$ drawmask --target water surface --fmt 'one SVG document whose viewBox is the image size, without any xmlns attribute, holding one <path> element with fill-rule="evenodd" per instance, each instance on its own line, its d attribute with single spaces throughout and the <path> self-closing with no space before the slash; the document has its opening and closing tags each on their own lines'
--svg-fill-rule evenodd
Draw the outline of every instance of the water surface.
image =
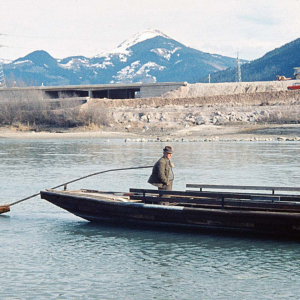
<svg viewBox="0 0 300 300">
<path fill-rule="evenodd" d="M 300 277 L 300 249 L 298 241 L 266 239 L 262 237 L 243 236 L 163 230 L 156 230 L 95 225 L 74 216 L 37 197 L 11 207 L 11 212 L 0 216 L 0 291 L 1 299 L 296 299 L 300 293 L 299 283 Z M 151 165 L 161 156 L 164 143 L 126 143 L 122 140 L 113 140 L 89 139 L 85 140 L 0 140 L 0 179 L 1 185 L 0 204 L 10 203 L 43 190 L 85 175 L 109 169 Z M 173 157 L 175 177 L 174 189 L 184 190 L 187 183 L 253 185 L 288 186 L 299 186 L 299 155 L 300 143 L 286 142 L 216 142 L 212 143 L 171 143 L 175 150 Z M 74 183 L 68 188 L 89 188 L 103 190 L 128 191 L 130 187 L 141 188 L 151 188 L 147 182 L 151 169 L 142 169 L 107 173 Z"/>
</svg>

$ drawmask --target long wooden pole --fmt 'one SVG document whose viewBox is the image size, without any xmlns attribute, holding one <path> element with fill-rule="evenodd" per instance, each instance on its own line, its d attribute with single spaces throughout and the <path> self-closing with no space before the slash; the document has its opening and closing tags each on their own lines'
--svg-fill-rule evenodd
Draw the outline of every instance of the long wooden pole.
<svg viewBox="0 0 300 300">
<path fill-rule="evenodd" d="M 136 169 L 140 169 L 151 168 L 154 166 L 142 166 L 138 167 L 134 167 L 124 168 L 112 169 L 98 172 L 94 173 L 78 178 L 56 186 L 50 189 L 55 189 L 63 186 L 67 186 L 68 184 L 73 183 L 80 180 L 97 175 L 110 172 L 117 171 L 129 170 Z M 40 195 L 40 191 L 39 193 L 34 194 L 25 198 L 21 199 L 10 204 L 5 204 L 0 206 L 0 214 L 2 214 L 10 211 L 10 207 L 17 204 Z"/>
</svg>

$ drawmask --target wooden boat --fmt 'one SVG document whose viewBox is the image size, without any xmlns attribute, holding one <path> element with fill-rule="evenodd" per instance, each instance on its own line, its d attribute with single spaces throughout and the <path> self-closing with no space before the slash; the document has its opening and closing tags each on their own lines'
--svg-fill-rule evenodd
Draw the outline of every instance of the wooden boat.
<svg viewBox="0 0 300 300">
<path fill-rule="evenodd" d="M 130 193 L 119 193 L 90 190 L 79 190 L 75 191 L 69 190 L 46 190 L 41 192 L 41 198 L 46 200 L 84 219 L 94 222 L 106 222 L 125 225 L 133 224 L 138 225 L 145 224 L 153 226 L 162 226 L 215 229 L 245 231 L 278 235 L 300 237 L 300 195 L 290 194 L 294 192 L 300 192 L 300 188 L 276 187 L 233 186 L 186 184 L 186 188 L 196 188 L 200 190 L 172 191 L 163 191 L 143 189 L 130 189 Z M 277 195 L 278 191 L 286 193 Z"/>
</svg>

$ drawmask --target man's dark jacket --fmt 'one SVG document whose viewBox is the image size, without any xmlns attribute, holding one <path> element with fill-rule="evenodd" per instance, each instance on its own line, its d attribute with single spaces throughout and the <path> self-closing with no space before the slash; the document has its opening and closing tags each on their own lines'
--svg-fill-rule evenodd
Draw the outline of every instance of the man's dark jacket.
<svg viewBox="0 0 300 300">
<path fill-rule="evenodd" d="M 148 181 L 151 184 L 153 184 L 159 187 L 162 187 L 163 185 L 167 185 L 168 182 L 170 177 L 174 178 L 173 177 L 173 174 L 170 174 L 170 172 L 172 172 L 170 160 L 163 156 L 156 162 L 153 168 L 152 173 Z"/>
</svg>

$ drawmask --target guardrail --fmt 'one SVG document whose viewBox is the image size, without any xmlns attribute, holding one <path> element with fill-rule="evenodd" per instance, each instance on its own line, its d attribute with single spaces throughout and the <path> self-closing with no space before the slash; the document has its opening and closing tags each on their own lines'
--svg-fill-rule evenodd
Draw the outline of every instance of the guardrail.
<svg viewBox="0 0 300 300">
<path fill-rule="evenodd" d="M 221 191 L 193 191 L 189 190 L 185 191 L 169 191 L 159 190 L 137 189 L 131 188 L 130 192 L 134 194 L 129 198 L 133 200 L 140 200 L 145 203 L 159 203 L 161 202 L 178 203 L 202 205 L 220 205 L 224 209 L 225 205 L 238 208 L 245 207 L 251 208 L 279 209 L 288 210 L 295 209 L 298 213 L 300 206 L 300 195 L 272 194 L 253 192 L 239 192 L 231 190 L 227 192 Z M 291 191 L 292 190 L 300 191 L 300 188 L 278 187 L 252 186 L 205 185 L 203 184 L 187 184 L 186 187 L 209 188 L 219 189 L 224 188 L 230 189 L 259 190 L 271 190 L 278 189 Z"/>
<path fill-rule="evenodd" d="M 296 192 L 300 192 L 300 187 L 281 187 L 261 186 L 248 186 L 228 185 L 220 185 L 200 184 L 186 184 L 186 188 L 198 188 L 202 193 L 203 189 L 211 189 L 228 190 L 226 189 L 235 190 L 249 190 L 264 191 L 272 191 L 273 196 L 277 190 L 278 191 Z"/>
</svg>

